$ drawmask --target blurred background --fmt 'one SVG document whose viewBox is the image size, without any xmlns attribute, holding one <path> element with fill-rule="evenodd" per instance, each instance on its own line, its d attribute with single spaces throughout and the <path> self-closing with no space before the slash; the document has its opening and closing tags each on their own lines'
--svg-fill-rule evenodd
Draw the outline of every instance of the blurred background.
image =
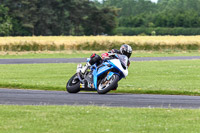
<svg viewBox="0 0 200 133">
<path fill-rule="evenodd" d="M 0 36 L 41 36 L 39 35 L 45 36 L 72 35 L 76 36 L 89 35 L 200 35 L 200 0 L 31 0 L 0 0 Z"/>
</svg>

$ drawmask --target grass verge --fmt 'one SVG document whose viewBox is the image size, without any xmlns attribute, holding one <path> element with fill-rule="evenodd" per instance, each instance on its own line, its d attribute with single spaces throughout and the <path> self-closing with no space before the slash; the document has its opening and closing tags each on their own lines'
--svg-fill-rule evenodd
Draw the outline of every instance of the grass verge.
<svg viewBox="0 0 200 133">
<path fill-rule="evenodd" d="M 131 62 L 131 65 L 129 69 L 129 74 L 127 78 L 120 80 L 118 90 L 115 92 L 132 93 L 158 94 L 171 94 L 196 95 L 200 95 L 200 60 L 182 60 L 180 61 L 161 61 L 139 62 Z M 0 82 L 0 87 L 13 88 L 38 89 L 43 90 L 65 90 L 65 86 L 70 77 L 75 73 L 77 64 L 18 64 L 16 65 L 0 65 L 1 77 Z"/>
<path fill-rule="evenodd" d="M 153 133 L 162 132 L 171 132 L 175 133 L 186 132 L 199 132 L 200 124 L 199 126 L 200 119 L 200 115 L 199 117 L 200 110 L 176 109 L 156 109 L 150 108 L 146 109 L 132 108 L 101 107 L 87 106 L 10 106 L 0 105 L 0 133 L 39 133 L 43 132 L 48 133 L 65 133 L 69 132 L 72 133 L 78 132 L 85 133 L 104 132 L 117 133 L 115 132 L 125 133 L 130 132 L 134 133 L 143 132 L 149 132 Z"/>
<path fill-rule="evenodd" d="M 41 51 L 37 52 L 33 51 L 29 52 L 13 52 L 9 51 L 11 52 L 1 52 L 0 55 L 0 59 L 7 59 L 14 58 L 12 59 L 19 58 L 86 58 L 90 57 L 92 53 L 95 53 L 100 55 L 103 53 L 108 52 L 106 51 Z M 175 51 L 177 52 L 171 51 L 133 51 L 132 57 L 163 57 L 180 56 L 200 56 L 200 51 Z"/>
</svg>

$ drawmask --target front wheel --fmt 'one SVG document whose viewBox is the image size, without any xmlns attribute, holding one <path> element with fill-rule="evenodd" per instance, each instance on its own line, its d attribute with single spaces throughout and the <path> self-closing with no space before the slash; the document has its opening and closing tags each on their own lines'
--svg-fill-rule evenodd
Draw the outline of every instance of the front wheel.
<svg viewBox="0 0 200 133">
<path fill-rule="evenodd" d="M 117 85 L 118 87 L 119 76 L 115 74 L 108 80 L 106 80 L 106 76 L 104 79 L 102 79 L 98 87 L 97 92 L 100 94 L 105 94 L 111 90 L 116 89 Z"/>
<path fill-rule="evenodd" d="M 75 75 L 71 77 L 66 86 L 67 91 L 70 93 L 78 93 L 80 90 L 80 81 L 76 73 Z"/>
</svg>

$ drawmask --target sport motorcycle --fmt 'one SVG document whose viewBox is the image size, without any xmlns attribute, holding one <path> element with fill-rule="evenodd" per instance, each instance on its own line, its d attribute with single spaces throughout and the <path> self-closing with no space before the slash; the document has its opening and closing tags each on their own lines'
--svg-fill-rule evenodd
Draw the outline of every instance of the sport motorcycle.
<svg viewBox="0 0 200 133">
<path fill-rule="evenodd" d="M 105 94 L 112 90 L 116 90 L 118 86 L 118 82 L 123 78 L 127 77 L 128 75 L 128 57 L 124 55 L 116 54 L 113 55 L 113 56 L 103 60 L 103 62 L 99 65 L 98 66 L 95 64 L 91 66 L 90 67 L 88 71 L 87 71 L 83 74 L 80 72 L 78 72 L 71 77 L 67 83 L 66 88 L 69 93 L 77 93 L 82 90 L 85 91 L 97 91 L 99 95 L 100 94 Z M 88 63 L 90 59 L 87 59 Z"/>
</svg>

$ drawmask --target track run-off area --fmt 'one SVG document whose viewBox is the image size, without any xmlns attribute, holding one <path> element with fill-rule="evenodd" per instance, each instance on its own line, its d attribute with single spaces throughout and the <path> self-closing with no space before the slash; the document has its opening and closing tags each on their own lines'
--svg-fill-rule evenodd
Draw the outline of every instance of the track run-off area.
<svg viewBox="0 0 200 133">
<path fill-rule="evenodd" d="M 46 63 L 77 63 L 86 62 L 87 60 L 87 58 L 40 58 L 38 59 L 0 59 L 0 64 L 29 64 Z M 130 58 L 130 61 L 156 61 L 177 60 L 185 60 L 200 59 L 200 56 L 178 56 L 176 57 L 134 57 Z"/>
<path fill-rule="evenodd" d="M 70 94 L 65 91 L 52 91 L 32 90 L 28 90 L 12 89 L 0 88 L 0 104 L 5 105 L 90 105 L 105 106 L 128 107 L 135 107 L 170 108 L 200 108 L 200 96 L 193 96 L 171 95 L 158 95 L 136 94 L 127 94 L 109 93 L 105 95 L 100 95 L 94 92 L 82 92 L 75 94 Z M 0 59 L 0 64 L 25 64 L 48 63 L 76 63 L 85 62 L 87 58 L 75 58 L 71 59 L 63 58 L 52 58 L 50 59 Z M 129 59 L 132 61 L 153 61 L 174 60 L 183 60 L 200 59 L 200 56 L 189 56 L 187 57 L 136 57 Z"/>
<path fill-rule="evenodd" d="M 160 108 L 200 108 L 200 97 L 198 96 L 191 96 L 169 95 L 157 95 L 137 94 L 127 94 L 109 93 L 105 95 L 100 95 L 94 92 L 82 92 L 75 94 L 70 94 L 64 91 L 51 91 L 31 90 L 9 89 L 0 89 L 0 104 L 13 105 L 87 105 L 104 106 L 125 107 L 139 107 Z"/>
</svg>

